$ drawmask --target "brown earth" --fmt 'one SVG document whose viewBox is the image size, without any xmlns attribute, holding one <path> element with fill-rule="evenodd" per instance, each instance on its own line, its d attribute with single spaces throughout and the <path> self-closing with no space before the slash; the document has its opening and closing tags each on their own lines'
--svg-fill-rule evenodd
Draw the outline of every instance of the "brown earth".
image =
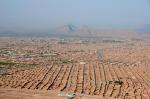
<svg viewBox="0 0 150 99">
<path fill-rule="evenodd" d="M 77 41 L 70 42 L 66 44 L 59 41 L 45 41 L 43 39 L 39 41 L 39 45 L 33 45 L 38 42 L 26 40 L 22 41 L 18 40 L 18 42 L 12 40 L 17 45 L 12 49 L 17 52 L 5 53 L 1 53 L 0 61 L 8 62 L 9 61 L 14 62 L 12 61 L 18 62 L 15 68 L 9 68 L 7 72 L 1 75 L 0 76 L 0 99 L 49 99 L 65 99 L 68 93 L 74 93 L 77 95 L 73 98 L 82 99 L 96 99 L 100 98 L 109 99 L 113 98 L 124 99 L 150 99 L 150 66 L 149 68 L 150 60 L 150 50 L 149 41 L 127 41 L 123 43 L 118 42 L 86 43 L 76 43 Z M 11 42 L 7 43 L 8 42 L 4 40 L 3 42 L 0 42 L 5 48 L 10 50 Z M 35 63 L 39 65 L 39 66 L 26 67 L 26 68 L 21 65 L 27 63 L 31 64 Z M 51 43 L 51 47 L 47 46 Z M 13 55 L 13 58 L 9 57 Z M 32 56 L 28 56 L 32 54 Z M 52 57 L 49 55 L 53 55 Z"/>
</svg>

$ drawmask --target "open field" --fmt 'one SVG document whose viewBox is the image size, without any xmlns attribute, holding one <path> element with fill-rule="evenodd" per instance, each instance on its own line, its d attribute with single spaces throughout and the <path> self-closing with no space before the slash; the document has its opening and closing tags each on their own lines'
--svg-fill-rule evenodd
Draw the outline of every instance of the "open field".
<svg viewBox="0 0 150 99">
<path fill-rule="evenodd" d="M 66 39 L 34 38 L 0 38 L 0 66 L 3 71 L 0 76 L 0 97 L 5 97 L 7 92 L 12 89 L 13 95 L 19 90 L 26 91 L 30 90 L 32 92 L 30 94 L 37 92 L 41 94 L 45 93 L 47 97 L 41 97 L 41 99 L 50 97 L 59 98 L 65 99 L 67 97 L 59 97 L 58 93 L 69 93 L 71 92 L 76 94 L 75 98 L 80 99 L 84 99 L 96 98 L 100 97 L 106 99 L 116 98 L 121 99 L 150 99 L 150 50 L 149 39 L 125 39 L 119 40 L 106 39 L 102 40 L 92 39 L 89 40 L 85 39 Z M 20 97 L 15 99 L 22 99 L 21 94 Z M 24 94 L 25 99 L 28 98 Z"/>
</svg>

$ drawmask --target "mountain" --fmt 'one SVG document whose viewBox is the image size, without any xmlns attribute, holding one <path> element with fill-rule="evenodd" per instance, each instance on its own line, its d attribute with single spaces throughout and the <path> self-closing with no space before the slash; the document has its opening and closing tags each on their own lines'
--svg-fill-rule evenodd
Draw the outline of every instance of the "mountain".
<svg viewBox="0 0 150 99">
<path fill-rule="evenodd" d="M 84 36 L 89 37 L 122 37 L 127 38 L 136 36 L 136 32 L 131 30 L 123 30 L 115 29 L 117 30 L 113 29 L 114 30 L 110 29 L 104 29 L 106 30 L 102 29 L 98 29 L 87 26 L 88 25 L 80 26 L 78 27 L 72 24 L 68 24 L 66 25 L 60 26 L 54 29 L 53 32 L 55 34 L 60 35 L 75 36 L 79 36 L 86 37 Z"/>
<path fill-rule="evenodd" d="M 135 31 L 127 30 L 122 30 L 116 29 L 118 30 L 106 29 L 105 30 L 103 29 L 93 28 L 86 25 L 82 26 L 76 26 L 72 24 L 64 24 L 66 25 L 59 26 L 55 28 L 49 30 L 41 31 L 13 31 L 14 30 L 10 31 L 10 30 L 0 32 L 0 36 L 35 36 L 42 37 L 40 36 L 45 37 L 49 36 L 60 37 L 68 37 L 72 36 L 85 37 L 120 37 L 127 38 L 136 36 L 137 33 Z M 147 27 L 147 28 L 143 30 L 147 30 L 150 29 L 150 28 Z"/>
<path fill-rule="evenodd" d="M 92 34 L 93 34 L 95 30 L 90 27 L 86 26 L 88 25 L 78 27 L 72 24 L 68 24 L 66 25 L 60 26 L 54 29 L 53 28 L 53 33 L 63 35 L 79 36 L 92 36 Z"/>
<path fill-rule="evenodd" d="M 77 27 L 71 24 L 65 24 L 67 25 L 60 26 L 56 28 L 53 29 L 54 33 L 59 34 L 69 34 L 73 32 L 76 32 L 77 31 Z"/>
</svg>

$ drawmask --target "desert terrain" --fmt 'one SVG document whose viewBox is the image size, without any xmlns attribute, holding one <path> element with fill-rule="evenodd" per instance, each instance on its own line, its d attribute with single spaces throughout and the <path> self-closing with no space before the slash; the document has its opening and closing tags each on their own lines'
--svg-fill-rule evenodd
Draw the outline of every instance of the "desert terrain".
<svg viewBox="0 0 150 99">
<path fill-rule="evenodd" d="M 112 38 L 108 37 L 94 38 L 79 38 L 75 37 L 65 38 L 34 37 L 0 37 L 0 99 L 73 99 L 137 99 L 150 99 L 150 38 L 143 39 L 145 38 Z"/>
</svg>

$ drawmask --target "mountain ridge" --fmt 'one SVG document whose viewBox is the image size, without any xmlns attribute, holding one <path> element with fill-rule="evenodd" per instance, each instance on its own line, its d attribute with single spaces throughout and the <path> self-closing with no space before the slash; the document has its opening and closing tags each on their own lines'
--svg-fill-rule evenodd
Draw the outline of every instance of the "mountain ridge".
<svg viewBox="0 0 150 99">
<path fill-rule="evenodd" d="M 27 31 L 28 32 L 18 31 L 13 31 L 9 30 L 5 31 L 1 31 L 0 36 L 22 36 L 20 35 L 26 36 L 24 35 L 31 36 L 82 36 L 95 37 L 104 36 L 121 37 L 131 37 L 141 35 L 142 33 L 145 34 L 141 31 L 148 31 L 146 30 L 150 31 L 150 25 L 146 26 L 148 27 L 142 28 L 142 26 L 140 30 L 140 28 L 135 30 L 123 30 L 115 29 L 117 30 L 113 29 L 115 30 L 107 29 L 98 29 L 91 27 L 87 26 L 89 25 L 80 26 L 76 26 L 73 24 L 64 24 L 66 25 L 62 25 L 44 32 L 40 31 L 35 32 L 31 31 L 33 32 Z M 150 34 L 150 32 L 145 32 L 148 34 Z"/>
</svg>

